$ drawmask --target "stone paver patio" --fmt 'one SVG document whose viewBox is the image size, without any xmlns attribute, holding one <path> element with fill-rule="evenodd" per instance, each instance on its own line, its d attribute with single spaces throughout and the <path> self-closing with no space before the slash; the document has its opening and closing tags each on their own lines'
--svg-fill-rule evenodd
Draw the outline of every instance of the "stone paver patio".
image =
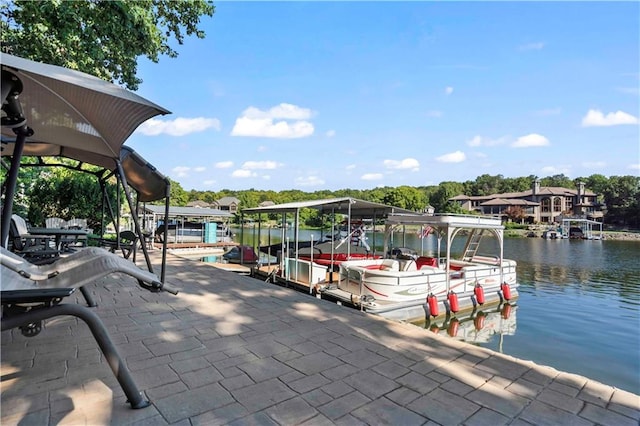
<svg viewBox="0 0 640 426">
<path fill-rule="evenodd" d="M 96 309 L 139 387 L 153 404 L 139 410 L 130 409 L 123 392 L 84 322 L 71 317 L 57 317 L 48 321 L 40 335 L 27 339 L 16 329 L 1 333 L 1 425 L 129 425 L 209 425 L 220 424 L 243 425 L 381 425 L 463 424 L 472 425 L 638 425 L 640 421 L 640 396 L 592 380 L 449 339 L 410 325 L 392 322 L 254 279 L 169 255 L 166 280 L 182 289 L 179 295 L 150 293 L 138 287 L 133 279 L 116 274 L 87 287 L 99 305 Z M 68 298 L 64 303 L 85 303 L 79 295 Z"/>
</svg>

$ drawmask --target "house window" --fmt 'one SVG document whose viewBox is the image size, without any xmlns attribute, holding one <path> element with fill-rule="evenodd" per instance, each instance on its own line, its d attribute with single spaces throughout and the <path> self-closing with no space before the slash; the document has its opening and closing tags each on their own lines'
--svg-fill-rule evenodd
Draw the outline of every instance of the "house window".
<svg viewBox="0 0 640 426">
<path fill-rule="evenodd" d="M 551 204 L 551 203 L 549 198 L 545 198 L 541 200 L 541 209 L 543 213 L 547 213 L 550 212 Z"/>
<path fill-rule="evenodd" d="M 561 212 L 562 210 L 562 205 L 561 198 L 558 197 L 554 199 L 553 204 L 553 211 L 556 212 Z"/>
</svg>

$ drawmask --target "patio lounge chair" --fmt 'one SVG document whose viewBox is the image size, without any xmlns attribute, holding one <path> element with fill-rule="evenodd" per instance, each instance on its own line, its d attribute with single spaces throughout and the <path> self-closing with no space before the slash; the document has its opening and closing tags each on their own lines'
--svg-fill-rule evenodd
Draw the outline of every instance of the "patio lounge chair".
<svg viewBox="0 0 640 426">
<path fill-rule="evenodd" d="M 0 246 L 0 299 L 2 306 L 1 331 L 18 327 L 25 336 L 31 337 L 37 335 L 42 329 L 42 321 L 56 316 L 67 315 L 75 316 L 83 320 L 89 327 L 133 409 L 147 407 L 149 403 L 139 391 L 128 369 L 110 338 L 106 329 L 99 317 L 89 308 L 75 304 L 61 304 L 62 299 L 74 293 L 75 289 L 112 273 L 121 272 L 136 278 L 143 288 L 155 292 L 164 290 L 176 294 L 177 290 L 166 284 L 161 283 L 155 275 L 116 255 L 99 248 L 87 248 L 49 265 L 35 265 Z"/>
</svg>

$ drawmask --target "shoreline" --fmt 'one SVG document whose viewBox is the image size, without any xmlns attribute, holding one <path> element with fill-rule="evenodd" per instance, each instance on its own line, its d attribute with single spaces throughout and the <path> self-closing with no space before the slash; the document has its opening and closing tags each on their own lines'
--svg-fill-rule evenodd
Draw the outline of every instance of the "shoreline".
<svg viewBox="0 0 640 426">
<path fill-rule="evenodd" d="M 632 241 L 640 242 L 640 232 L 618 231 L 602 231 L 602 240 Z M 522 229 L 505 229 L 505 237 L 526 238 L 541 238 L 541 232 L 539 233 L 535 231 L 526 230 Z M 528 237 L 527 234 L 533 231 L 536 235 L 536 237 Z"/>
</svg>

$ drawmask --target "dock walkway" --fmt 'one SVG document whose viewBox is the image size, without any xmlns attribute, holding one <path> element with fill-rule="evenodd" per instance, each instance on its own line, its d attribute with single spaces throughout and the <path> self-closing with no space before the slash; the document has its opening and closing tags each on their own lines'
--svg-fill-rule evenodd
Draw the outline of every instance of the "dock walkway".
<svg viewBox="0 0 640 426">
<path fill-rule="evenodd" d="M 555 370 L 431 333 L 415 326 L 389 321 L 251 278 L 168 255 L 167 281 L 182 288 L 180 295 L 150 293 L 138 287 L 133 279 L 115 274 L 87 287 L 99 305 L 96 309 L 138 385 L 153 404 L 145 409 L 132 410 L 86 325 L 71 317 L 49 319 L 40 335 L 26 339 L 17 329 L 1 333 L 1 425 L 208 425 L 221 424 L 244 425 L 424 425 L 502 425 L 638 425 L 640 418 L 640 396 L 583 377 Z M 82 297 L 70 297 L 67 303 L 84 303 Z M 158 251 L 151 253 L 155 262 L 159 259 Z"/>
</svg>

